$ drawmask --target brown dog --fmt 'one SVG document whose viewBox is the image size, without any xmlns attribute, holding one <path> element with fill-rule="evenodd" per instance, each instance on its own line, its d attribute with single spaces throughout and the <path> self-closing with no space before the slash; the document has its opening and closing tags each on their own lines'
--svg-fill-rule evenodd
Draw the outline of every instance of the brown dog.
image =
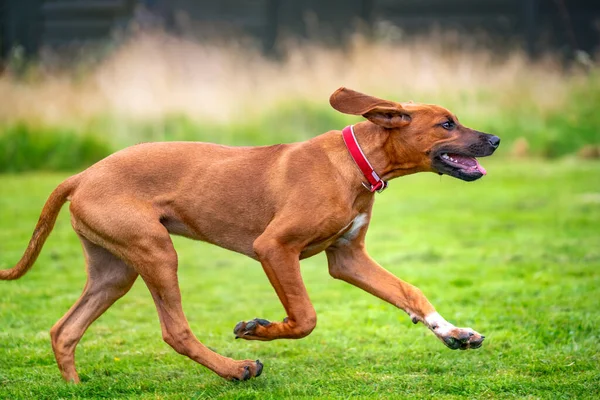
<svg viewBox="0 0 600 400">
<path fill-rule="evenodd" d="M 52 229 L 61 206 L 70 199 L 71 222 L 83 245 L 89 279 L 79 300 L 51 329 L 52 345 L 58 365 L 65 380 L 79 382 L 74 361 L 75 347 L 90 324 L 129 290 L 139 274 L 150 290 L 158 311 L 164 340 L 178 352 L 205 366 L 224 378 L 244 380 L 261 374 L 262 363 L 252 360 L 238 361 L 221 356 L 206 347 L 192 334 L 183 312 L 177 275 L 178 260 L 169 235 L 174 234 L 208 242 L 246 255 L 260 261 L 287 314 L 282 323 L 259 319 L 238 323 L 234 330 L 235 336 L 249 340 L 267 340 L 305 337 L 316 327 L 316 315 L 301 278 L 299 260 L 326 250 L 330 274 L 354 285 L 404 310 L 415 323 L 422 322 L 451 349 L 479 348 L 485 337 L 469 328 L 456 328 L 441 317 L 419 289 L 397 278 L 373 261 L 366 252 L 364 242 L 374 200 L 374 189 L 383 190 L 386 180 L 422 171 L 432 171 L 470 181 L 480 178 L 486 172 L 473 157 L 490 156 L 499 145 L 500 138 L 463 127 L 452 113 L 439 106 L 386 101 L 340 87 L 330 98 L 331 105 L 340 112 L 364 116 L 367 120 L 343 131 L 331 131 L 305 142 L 261 147 L 235 148 L 203 143 L 145 143 L 122 150 L 63 182 L 53 191 L 44 207 L 30 242 L 21 260 L 11 269 L 0 271 L 0 279 L 8 280 L 22 277 L 33 264 Z"/>
</svg>

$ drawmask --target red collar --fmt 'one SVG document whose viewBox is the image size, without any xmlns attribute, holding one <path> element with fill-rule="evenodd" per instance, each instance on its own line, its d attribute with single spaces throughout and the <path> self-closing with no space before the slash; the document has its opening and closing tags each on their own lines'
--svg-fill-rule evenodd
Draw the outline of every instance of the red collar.
<svg viewBox="0 0 600 400">
<path fill-rule="evenodd" d="M 367 184 L 363 182 L 362 183 L 365 188 L 371 192 L 377 191 L 378 192 L 382 192 L 387 186 L 387 182 L 381 179 L 375 171 L 365 156 L 356 139 L 352 125 L 345 127 L 342 131 L 342 136 L 348 150 L 354 161 L 361 171 L 369 183 Z"/>
</svg>

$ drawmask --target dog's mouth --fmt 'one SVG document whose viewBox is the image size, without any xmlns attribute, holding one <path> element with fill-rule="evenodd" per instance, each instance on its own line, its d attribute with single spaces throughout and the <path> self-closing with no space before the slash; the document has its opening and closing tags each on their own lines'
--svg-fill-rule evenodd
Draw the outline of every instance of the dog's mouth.
<svg viewBox="0 0 600 400">
<path fill-rule="evenodd" d="M 467 181 L 472 181 L 478 179 L 487 174 L 487 172 L 485 168 L 479 164 L 478 160 L 474 157 L 456 153 L 445 152 L 441 152 L 433 158 L 433 166 L 436 171 L 441 174 L 445 174 Z"/>
</svg>

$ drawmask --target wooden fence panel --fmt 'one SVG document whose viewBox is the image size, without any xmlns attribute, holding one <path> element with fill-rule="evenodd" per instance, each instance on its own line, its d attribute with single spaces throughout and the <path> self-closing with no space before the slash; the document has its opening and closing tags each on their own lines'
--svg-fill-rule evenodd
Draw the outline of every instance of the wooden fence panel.
<svg viewBox="0 0 600 400">
<path fill-rule="evenodd" d="M 82 44 L 106 40 L 119 21 L 128 20 L 132 14 L 135 2 L 130 0 L 45 0 L 41 6 L 40 37 L 40 45 L 50 47 L 75 44 Z"/>
<path fill-rule="evenodd" d="M 280 39 L 292 36 L 329 43 L 340 43 L 359 28 L 367 33 L 383 22 L 396 26 L 407 35 L 429 33 L 435 26 L 441 30 L 451 29 L 464 33 L 485 33 L 494 39 L 494 44 L 504 41 L 521 42 L 534 55 L 540 48 L 573 50 L 579 48 L 590 51 L 600 46 L 600 1 L 576 0 L 322 0 L 0 0 L 0 56 L 5 56 L 13 46 L 22 46 L 28 54 L 33 54 L 42 46 L 54 47 L 67 44 L 106 40 L 116 27 L 125 25 L 135 14 L 135 6 L 145 6 L 175 32 L 195 35 L 200 38 L 249 36 L 261 43 L 267 52 L 274 49 Z"/>
</svg>

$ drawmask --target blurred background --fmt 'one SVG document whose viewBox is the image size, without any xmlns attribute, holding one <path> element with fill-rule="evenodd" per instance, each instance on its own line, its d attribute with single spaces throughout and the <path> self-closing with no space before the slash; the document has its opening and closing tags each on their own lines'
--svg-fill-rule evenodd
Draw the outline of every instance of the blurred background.
<svg viewBox="0 0 600 400">
<path fill-rule="evenodd" d="M 600 155 L 600 115 L 595 109 L 600 102 L 597 51 L 600 44 L 600 2 L 577 0 L 357 0 L 344 1 L 288 0 L 1 0 L 0 5 L 0 171 L 79 169 L 122 147 L 147 140 L 199 140 L 233 144 L 264 144 L 302 140 L 332 129 L 339 129 L 353 119 L 336 113 L 328 105 L 328 96 L 340 85 L 394 100 L 439 103 L 457 113 L 465 125 L 501 135 L 504 143 L 499 153 L 506 156 L 553 158 L 572 155 L 591 159 Z"/>
</svg>

